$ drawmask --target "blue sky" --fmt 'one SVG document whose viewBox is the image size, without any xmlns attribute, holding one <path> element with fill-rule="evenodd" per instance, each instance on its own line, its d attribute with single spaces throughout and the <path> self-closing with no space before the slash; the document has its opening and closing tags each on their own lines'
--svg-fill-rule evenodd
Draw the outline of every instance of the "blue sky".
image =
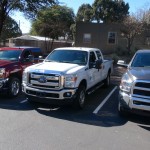
<svg viewBox="0 0 150 150">
<path fill-rule="evenodd" d="M 128 2 L 130 7 L 129 11 L 130 13 L 134 12 L 133 13 L 137 11 L 138 9 L 142 8 L 146 9 L 150 8 L 150 1 L 148 0 L 124 0 L 127 4 Z M 62 3 L 60 4 L 66 5 L 66 6 L 71 8 L 73 9 L 75 14 L 77 13 L 79 7 L 84 3 L 93 4 L 94 0 L 60 0 L 58 1 Z M 23 33 L 28 33 L 30 31 L 30 27 L 31 25 L 30 21 L 25 19 L 24 16 L 19 13 L 14 13 L 12 17 L 19 23 L 20 20 L 20 27 Z"/>
</svg>

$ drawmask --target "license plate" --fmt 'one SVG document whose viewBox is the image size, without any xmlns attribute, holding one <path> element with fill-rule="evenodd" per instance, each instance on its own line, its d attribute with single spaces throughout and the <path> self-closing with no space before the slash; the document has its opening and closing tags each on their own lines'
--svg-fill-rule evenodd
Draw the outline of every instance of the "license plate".
<svg viewBox="0 0 150 150">
<path fill-rule="evenodd" d="M 41 92 L 36 92 L 36 96 L 41 97 L 45 97 L 47 95 L 45 93 Z"/>
</svg>

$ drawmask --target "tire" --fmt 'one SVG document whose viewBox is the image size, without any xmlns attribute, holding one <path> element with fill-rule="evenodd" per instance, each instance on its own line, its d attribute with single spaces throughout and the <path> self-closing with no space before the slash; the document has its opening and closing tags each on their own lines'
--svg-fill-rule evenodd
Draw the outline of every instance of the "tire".
<svg viewBox="0 0 150 150">
<path fill-rule="evenodd" d="M 15 97 L 19 95 L 21 91 L 21 82 L 18 78 L 12 77 L 14 78 L 10 78 L 9 84 L 9 88 L 8 91 L 9 89 L 8 93 L 9 97 Z"/>
<path fill-rule="evenodd" d="M 123 105 L 122 107 L 119 101 L 118 106 L 118 112 L 121 117 L 126 117 L 130 114 L 126 111 L 125 110 L 123 107 Z"/>
<path fill-rule="evenodd" d="M 108 73 L 106 79 L 104 81 L 104 87 L 106 88 L 110 86 L 110 73 Z"/>
<path fill-rule="evenodd" d="M 77 91 L 77 95 L 73 102 L 73 107 L 76 109 L 83 109 L 85 104 L 85 98 L 86 94 L 85 90 L 85 86 L 81 85 L 80 85 Z"/>
</svg>

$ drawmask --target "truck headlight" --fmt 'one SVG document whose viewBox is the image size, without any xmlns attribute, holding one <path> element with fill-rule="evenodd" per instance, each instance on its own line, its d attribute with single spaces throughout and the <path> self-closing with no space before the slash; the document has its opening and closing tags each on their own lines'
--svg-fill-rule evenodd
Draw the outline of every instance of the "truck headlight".
<svg viewBox="0 0 150 150">
<path fill-rule="evenodd" d="M 3 79 L 5 76 L 5 68 L 0 68 L 0 79 Z"/>
<path fill-rule="evenodd" d="M 27 84 L 27 72 L 25 71 L 23 71 L 22 82 L 23 84 Z"/>
<path fill-rule="evenodd" d="M 65 78 L 65 82 L 64 86 L 67 88 L 74 88 L 75 86 L 75 84 L 77 79 L 77 75 L 66 75 Z"/>
<path fill-rule="evenodd" d="M 133 84 L 133 82 L 130 78 L 127 73 L 125 74 L 124 74 L 121 80 L 120 89 L 125 92 L 130 93 L 131 92 L 131 88 Z"/>
</svg>

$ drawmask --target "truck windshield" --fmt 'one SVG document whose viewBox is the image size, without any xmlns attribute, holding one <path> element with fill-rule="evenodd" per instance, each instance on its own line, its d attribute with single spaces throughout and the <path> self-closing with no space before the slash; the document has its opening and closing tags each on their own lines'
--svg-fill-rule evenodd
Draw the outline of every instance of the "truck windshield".
<svg viewBox="0 0 150 150">
<path fill-rule="evenodd" d="M 131 65 L 131 67 L 150 67 L 150 53 L 137 53 Z"/>
<path fill-rule="evenodd" d="M 5 60 L 14 61 L 18 61 L 19 59 L 20 53 L 21 55 L 21 50 L 1 50 L 0 53 L 0 60 Z"/>
<path fill-rule="evenodd" d="M 74 50 L 55 50 L 50 54 L 48 55 L 45 61 L 51 61 L 58 62 L 67 63 L 71 63 L 81 65 L 86 65 L 87 63 L 88 57 L 88 53 L 86 51 Z"/>
</svg>

